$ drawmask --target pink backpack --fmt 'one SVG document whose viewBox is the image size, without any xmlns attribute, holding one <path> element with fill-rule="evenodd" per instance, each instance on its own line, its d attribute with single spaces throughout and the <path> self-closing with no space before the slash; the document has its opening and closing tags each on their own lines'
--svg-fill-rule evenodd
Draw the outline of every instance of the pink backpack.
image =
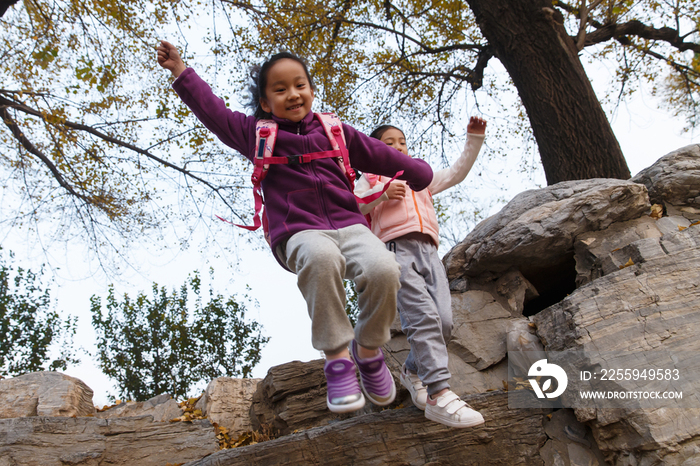
<svg viewBox="0 0 700 466">
<path fill-rule="evenodd" d="M 273 155 L 278 129 L 278 124 L 273 120 L 257 120 L 256 125 L 256 152 L 254 156 L 254 169 L 251 178 L 253 189 L 255 207 L 254 224 L 251 226 L 235 224 L 218 216 L 220 220 L 251 231 L 256 231 L 262 224 L 266 240 L 270 243 L 267 221 L 267 217 L 263 211 L 264 201 L 262 194 L 261 183 L 265 177 L 271 164 L 285 164 L 308 163 L 314 160 L 335 157 L 341 169 L 349 181 L 352 189 L 354 189 L 355 173 L 350 166 L 349 157 L 341 122 L 335 114 L 329 113 L 315 113 L 314 115 L 322 124 L 331 144 L 332 150 L 292 156 L 277 157 Z"/>
</svg>

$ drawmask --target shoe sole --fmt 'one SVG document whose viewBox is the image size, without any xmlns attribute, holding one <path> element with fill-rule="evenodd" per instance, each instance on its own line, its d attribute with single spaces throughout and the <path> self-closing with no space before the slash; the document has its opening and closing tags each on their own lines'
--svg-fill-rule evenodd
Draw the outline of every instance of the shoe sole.
<svg viewBox="0 0 700 466">
<path fill-rule="evenodd" d="M 412 390 L 412 385 L 410 381 L 406 379 L 402 376 L 399 377 L 402 386 L 405 388 L 409 391 L 413 403 L 416 408 L 422 411 L 425 411 L 426 407 L 426 405 L 422 405 L 422 406 L 419 404 L 414 396 L 414 392 Z"/>
<path fill-rule="evenodd" d="M 457 428 L 465 428 L 474 427 L 485 423 L 485 419 L 475 419 L 467 423 L 460 423 L 456 422 L 446 419 L 435 416 L 435 417 L 431 416 L 429 411 L 425 410 L 425 417 L 430 420 L 450 427 Z"/>
<path fill-rule="evenodd" d="M 353 403 L 340 405 L 331 404 L 329 399 L 327 397 L 327 406 L 330 411 L 336 413 L 343 413 L 352 412 L 363 408 L 366 402 L 364 396 L 360 396 L 362 397 Z"/>
<path fill-rule="evenodd" d="M 361 388 L 366 398 L 370 400 L 374 405 L 382 407 L 390 405 L 395 399 L 396 395 L 396 389 L 395 385 L 392 379 L 392 385 L 391 392 L 387 401 L 381 402 L 375 399 L 369 394 L 365 388 L 361 380 L 360 382 Z"/>
</svg>

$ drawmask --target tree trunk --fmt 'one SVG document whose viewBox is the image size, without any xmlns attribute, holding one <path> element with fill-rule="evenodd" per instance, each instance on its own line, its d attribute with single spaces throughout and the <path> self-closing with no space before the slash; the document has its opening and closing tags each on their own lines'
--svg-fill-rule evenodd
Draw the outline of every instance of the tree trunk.
<svg viewBox="0 0 700 466">
<path fill-rule="evenodd" d="M 552 6 L 552 2 L 545 0 L 467 0 L 476 18 L 483 35 L 496 50 L 496 54 L 510 75 L 526 108 L 539 149 L 548 184 L 569 180 L 596 178 L 630 179 L 630 173 L 618 142 L 579 59 L 575 44 L 564 28 L 561 15 Z"/>
<path fill-rule="evenodd" d="M 18 0 L 0 0 L 0 17 L 2 17 L 11 6 L 18 2 Z"/>
</svg>

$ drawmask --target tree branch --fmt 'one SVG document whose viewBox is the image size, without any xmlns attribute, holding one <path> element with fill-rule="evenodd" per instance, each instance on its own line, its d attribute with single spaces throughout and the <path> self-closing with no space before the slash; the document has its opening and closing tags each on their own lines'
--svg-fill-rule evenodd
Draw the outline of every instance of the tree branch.
<svg viewBox="0 0 700 466">
<path fill-rule="evenodd" d="M 94 204 L 94 201 L 88 197 L 76 191 L 72 185 L 66 181 L 54 163 L 25 137 L 18 125 L 10 115 L 7 106 L 3 104 L 0 107 L 0 115 L 6 125 L 10 130 L 17 141 L 30 153 L 34 155 L 38 158 L 45 164 L 61 187 L 77 198 L 88 204 Z"/>
<path fill-rule="evenodd" d="M 692 50 L 696 53 L 700 53 L 700 44 L 690 42 L 686 42 L 681 39 L 677 30 L 669 27 L 655 28 L 652 26 L 648 26 L 637 20 L 632 20 L 626 23 L 606 25 L 587 35 L 585 41 L 585 46 L 589 46 L 608 41 L 613 38 L 618 39 L 628 36 L 635 36 L 645 39 L 662 41 L 666 42 L 680 51 Z"/>
<path fill-rule="evenodd" d="M 59 183 L 63 187 L 70 193 L 88 203 L 94 204 L 91 199 L 76 192 L 65 180 L 54 164 L 30 142 L 26 139 L 17 125 L 10 117 L 7 108 L 12 108 L 37 117 L 49 124 L 56 125 L 46 120 L 41 112 L 18 102 L 0 96 L 0 107 L 4 120 L 15 136 L 27 150 L 41 159 L 49 168 Z M 220 192 L 221 188 L 213 185 L 208 181 L 196 175 L 191 171 L 167 161 L 149 152 L 125 141 L 120 140 L 86 125 L 65 120 L 61 124 L 68 128 L 85 132 L 93 135 L 105 141 L 141 154 L 154 161 L 178 172 L 185 176 L 201 183 L 213 191 L 219 198 L 238 218 L 242 219 Z"/>
</svg>

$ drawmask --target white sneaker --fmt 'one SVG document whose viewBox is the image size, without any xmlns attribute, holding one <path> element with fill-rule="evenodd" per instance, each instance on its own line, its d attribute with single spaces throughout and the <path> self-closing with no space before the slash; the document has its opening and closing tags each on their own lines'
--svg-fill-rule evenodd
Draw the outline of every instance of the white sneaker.
<svg viewBox="0 0 700 466">
<path fill-rule="evenodd" d="M 415 373 L 411 372 L 403 364 L 400 374 L 400 383 L 410 392 L 413 404 L 420 410 L 426 410 L 427 393 L 427 389 L 426 387 Z"/>
<path fill-rule="evenodd" d="M 427 400 L 427 405 L 425 411 L 425 417 L 430 420 L 452 427 L 459 428 L 473 427 L 484 423 L 484 418 L 480 413 L 472 409 L 468 404 L 462 401 L 453 391 L 449 390 L 442 395 L 433 400 L 431 396 Z"/>
</svg>

